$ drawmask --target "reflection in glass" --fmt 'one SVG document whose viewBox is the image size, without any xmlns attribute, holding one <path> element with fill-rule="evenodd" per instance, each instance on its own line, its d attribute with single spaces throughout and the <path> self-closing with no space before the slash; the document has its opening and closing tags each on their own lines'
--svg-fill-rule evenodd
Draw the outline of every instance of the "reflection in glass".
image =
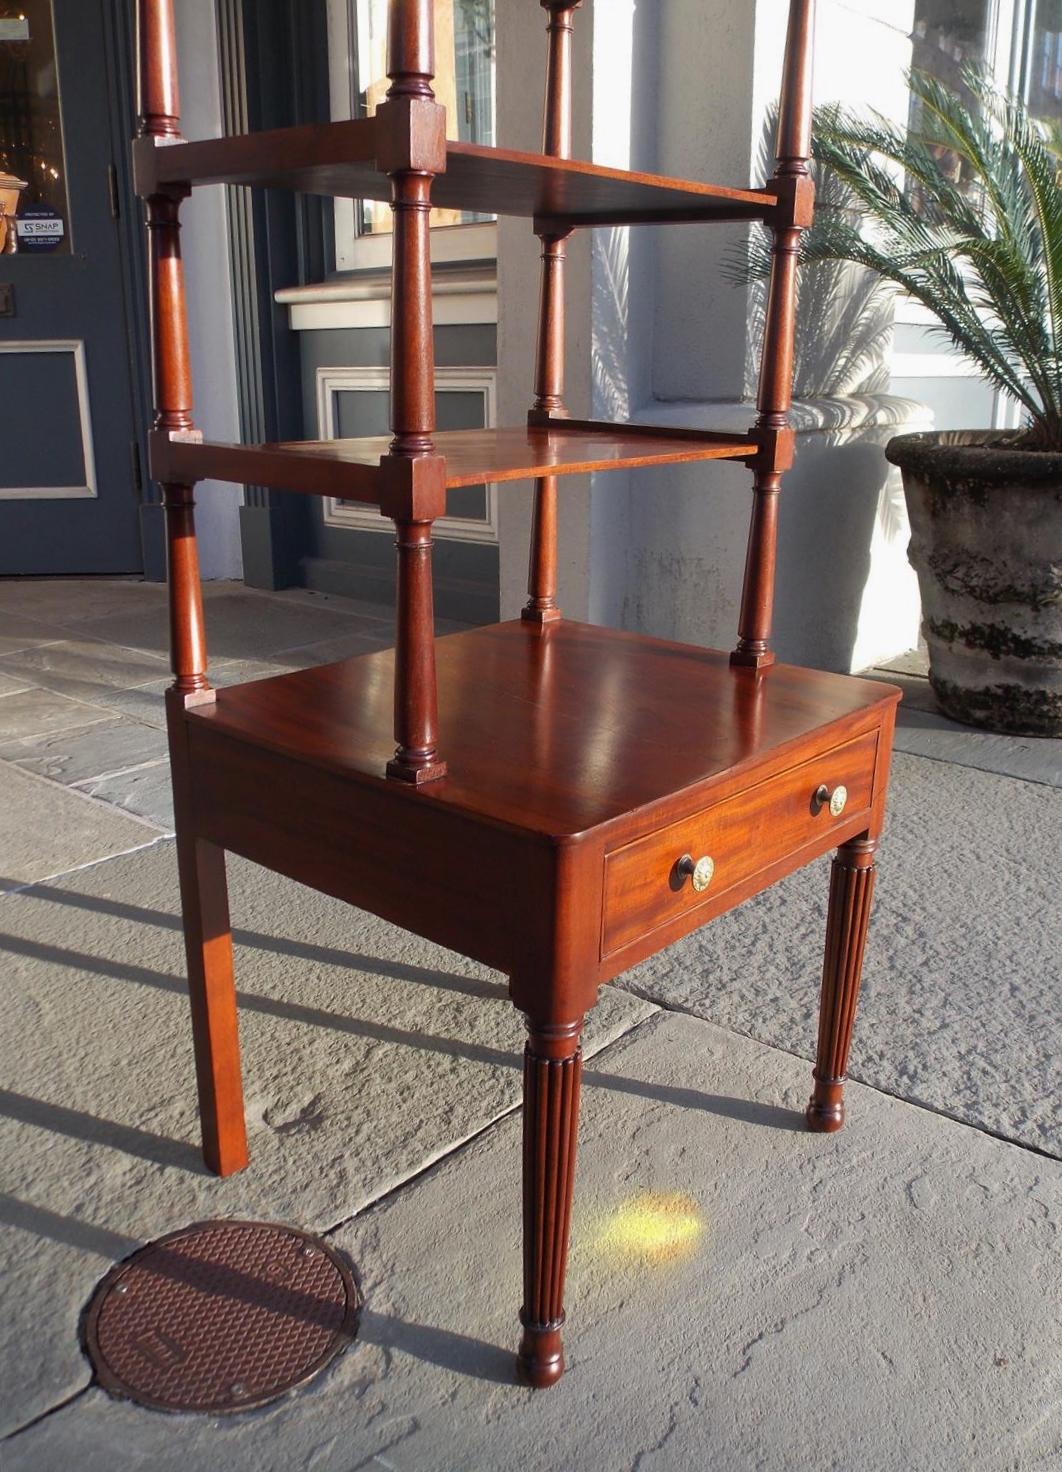
<svg viewBox="0 0 1062 1472">
<path fill-rule="evenodd" d="M 20 0 L 16 5 L 0 0 L 0 172 L 25 182 L 26 187 L 18 192 L 19 249 L 45 249 L 68 253 L 70 249 L 69 215 L 55 45 L 50 0 Z"/>
<path fill-rule="evenodd" d="M 1062 120 L 1062 0 L 1038 0 L 1031 42 L 1028 78 L 1028 99 L 1031 112 L 1036 116 L 1056 123 Z"/>
<path fill-rule="evenodd" d="M 967 106 L 976 108 L 975 100 L 963 80 L 963 71 L 967 67 L 985 64 L 989 44 L 990 0 L 918 0 L 915 11 L 912 64 L 915 69 L 928 73 L 959 94 Z M 941 145 L 934 150 L 942 172 L 961 187 L 973 179 L 970 167 L 955 151 Z M 912 133 L 933 132 L 931 120 L 923 116 L 923 105 L 918 98 L 912 97 L 909 124 Z"/>
<path fill-rule="evenodd" d="M 446 108 L 448 138 L 490 146 L 494 143 L 494 87 L 495 81 L 494 0 L 434 0 L 436 71 L 433 86 L 437 100 Z M 356 47 L 360 116 L 372 115 L 389 87 L 386 71 L 387 0 L 356 0 Z M 385 203 L 365 201 L 361 208 L 361 232 L 378 232 L 391 230 L 391 210 Z M 466 223 L 493 217 L 452 210 L 432 210 L 432 225 Z"/>
</svg>

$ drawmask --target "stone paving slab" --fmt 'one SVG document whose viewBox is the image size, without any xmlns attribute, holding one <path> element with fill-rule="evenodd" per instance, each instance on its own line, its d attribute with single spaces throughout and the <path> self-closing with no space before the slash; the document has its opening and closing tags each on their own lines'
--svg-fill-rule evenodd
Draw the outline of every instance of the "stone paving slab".
<svg viewBox="0 0 1062 1472">
<path fill-rule="evenodd" d="M 36 688 L 24 688 L 13 693 L 0 695 L 0 741 L 18 740 L 40 736 L 54 732 L 83 728 L 87 724 L 106 721 L 108 715 L 100 708 L 52 691 Z"/>
<path fill-rule="evenodd" d="M 928 650 L 923 646 L 909 651 L 883 663 L 878 668 L 883 671 L 890 673 L 898 673 L 915 676 L 927 677 L 929 665 Z"/>
<path fill-rule="evenodd" d="M 534 1394 L 511 1383 L 519 1284 L 519 1120 L 506 1120 L 334 1234 L 360 1271 L 366 1299 L 359 1341 L 322 1378 L 273 1408 L 232 1418 L 167 1416 L 110 1400 L 94 1389 L 5 1444 L 5 1472 L 116 1472 L 148 1466 L 155 1472 L 465 1472 L 692 1472 L 794 1472 L 798 1469 L 1036 1472 L 1062 1465 L 1062 1334 L 1057 1310 L 1062 1167 L 859 1085 L 850 1087 L 850 1122 L 838 1137 L 810 1136 L 795 1128 L 807 1089 L 807 1067 L 795 1059 L 686 1016 L 648 1020 L 587 1068 L 568 1292 L 567 1375 L 556 1388 Z"/>
<path fill-rule="evenodd" d="M 350 617 L 327 609 L 269 599 L 267 603 L 261 596 L 242 591 L 213 595 L 205 612 L 207 644 L 211 660 L 260 658 L 276 650 L 290 649 L 351 633 Z M 164 607 L 145 615 L 121 614 L 87 622 L 80 627 L 91 636 L 140 650 L 165 654 L 169 646 L 168 615 Z"/>
<path fill-rule="evenodd" d="M 1062 788 L 1062 739 L 1006 736 L 997 733 L 983 732 L 950 720 L 936 709 L 924 710 L 907 707 L 906 700 L 898 718 L 895 749 L 911 754 Z"/>
<path fill-rule="evenodd" d="M 98 708 L 82 708 L 95 723 L 10 741 L 0 741 L 0 758 L 64 785 L 72 785 L 165 759 L 167 755 L 166 737 L 155 729 L 131 720 L 109 719 Z"/>
<path fill-rule="evenodd" d="M 296 669 L 322 665 L 394 647 L 394 629 L 387 624 L 371 625 L 372 632 L 363 629 L 290 650 L 282 651 L 279 656 L 290 668 Z"/>
<path fill-rule="evenodd" d="M 896 661 L 897 669 L 887 668 L 864 671 L 864 677 L 896 685 L 903 690 L 903 700 L 898 710 L 895 750 L 1062 788 L 1062 739 L 1021 737 L 985 731 L 951 720 L 941 712 L 926 675 L 909 672 L 910 666 L 925 658 L 917 651 Z"/>
<path fill-rule="evenodd" d="M 174 805 L 169 763 L 168 759 L 126 771 L 117 772 L 80 783 L 77 789 L 118 809 L 145 818 L 167 832 L 173 832 L 175 828 Z"/>
<path fill-rule="evenodd" d="M 166 585 L 135 579 L 101 578 L 36 578 L 0 577 L 0 608 L 13 610 L 24 616 L 68 626 L 75 625 L 84 620 L 132 610 L 142 611 L 166 606 Z"/>
<path fill-rule="evenodd" d="M 77 637 L 29 649 L 0 660 L 0 670 L 71 698 L 103 703 L 111 693 L 162 678 L 168 671 L 168 661 L 156 655 L 88 638 Z"/>
<path fill-rule="evenodd" d="M 60 786 L 0 761 L 0 893 L 62 872 L 156 842 L 159 828 L 141 818 L 123 814 L 75 790 Z"/>
<path fill-rule="evenodd" d="M 269 594 L 271 598 L 286 603 L 293 603 L 312 607 L 323 608 L 368 622 L 394 622 L 394 609 L 384 604 L 300 587 L 291 587 Z M 231 584 L 232 589 L 243 589 L 241 584 Z"/>
<path fill-rule="evenodd" d="M 0 1149 L 7 1197 L 0 1200 L 6 1323 L 0 1342 L 0 1409 L 7 1429 L 24 1423 L 89 1383 L 77 1340 L 78 1313 L 108 1266 L 143 1241 L 205 1216 L 246 1215 L 328 1230 L 519 1104 L 523 1026 L 497 974 L 239 859 L 230 862 L 251 1167 L 221 1182 L 201 1166 L 173 843 L 163 841 L 153 848 L 0 899 L 0 975 L 5 1023 L 0 1040 Z M 656 1009 L 640 999 L 612 990 L 595 1011 L 586 1044 L 592 1053 Z M 18 772 L 17 778 L 91 807 L 85 800 Z"/>
<path fill-rule="evenodd" d="M 912 710 L 924 711 L 930 713 L 939 713 L 936 699 L 927 677 L 888 671 L 873 670 L 866 673 L 866 677 L 894 686 L 902 690 L 903 698 L 899 711 L 904 714 Z"/>
<path fill-rule="evenodd" d="M 858 1079 L 1062 1157 L 1062 890 L 1059 883 L 1059 836 L 1062 831 L 1062 792 L 945 763 L 899 755 L 894 758 L 889 819 L 882 847 L 850 1072 Z M 822 859 L 621 977 L 620 984 L 667 1007 L 679 1008 L 807 1058 L 813 1057 L 830 862 Z"/>
<path fill-rule="evenodd" d="M 19 613 L 0 607 L 0 655 L 6 655 L 61 639 L 67 636 L 67 631 L 60 627 L 26 617 Z"/>
<path fill-rule="evenodd" d="M 173 683 L 173 676 L 169 675 L 131 688 L 100 691 L 93 698 L 97 707 L 105 717 L 121 717 L 149 726 L 160 731 L 166 731 L 165 692 Z"/>
</svg>

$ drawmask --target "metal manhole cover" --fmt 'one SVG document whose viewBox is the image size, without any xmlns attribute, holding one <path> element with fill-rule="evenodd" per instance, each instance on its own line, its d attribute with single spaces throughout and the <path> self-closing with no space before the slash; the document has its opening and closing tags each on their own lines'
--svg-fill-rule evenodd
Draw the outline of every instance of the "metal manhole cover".
<svg viewBox="0 0 1062 1472">
<path fill-rule="evenodd" d="M 110 1272 L 93 1294 L 85 1325 L 86 1346 L 101 1385 L 111 1393 L 160 1409 L 175 1411 L 231 1412 L 257 1406 L 281 1395 L 310 1378 L 351 1342 L 357 1331 L 358 1292 L 349 1269 L 330 1246 L 318 1238 L 289 1227 L 241 1221 L 202 1222 L 152 1242 Z"/>
</svg>

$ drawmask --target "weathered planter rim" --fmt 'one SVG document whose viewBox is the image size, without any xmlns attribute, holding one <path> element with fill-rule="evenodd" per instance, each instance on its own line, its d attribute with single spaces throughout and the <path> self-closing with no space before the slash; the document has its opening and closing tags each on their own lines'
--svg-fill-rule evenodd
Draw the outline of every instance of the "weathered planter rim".
<svg viewBox="0 0 1062 1472">
<path fill-rule="evenodd" d="M 982 429 L 926 432 L 895 436 L 885 447 L 886 458 L 894 465 L 929 480 L 953 479 L 976 480 L 989 483 L 1020 485 L 1053 483 L 1062 486 L 1062 453 L 1008 448 L 999 444 L 1001 431 Z"/>
</svg>

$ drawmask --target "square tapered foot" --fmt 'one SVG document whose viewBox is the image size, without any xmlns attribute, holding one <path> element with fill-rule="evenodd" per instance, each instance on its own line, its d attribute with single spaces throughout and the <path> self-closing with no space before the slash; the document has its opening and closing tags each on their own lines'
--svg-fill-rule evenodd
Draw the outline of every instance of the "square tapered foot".
<svg viewBox="0 0 1062 1472">
<path fill-rule="evenodd" d="M 388 778 L 417 786 L 440 779 L 447 775 L 447 766 L 445 762 L 434 762 L 424 766 L 416 767 L 408 766 L 396 758 L 387 763 L 386 772 Z"/>
<path fill-rule="evenodd" d="M 533 1388 L 547 1388 L 557 1382 L 564 1373 L 565 1364 L 559 1324 L 542 1327 L 526 1325 L 524 1331 L 517 1357 L 517 1376 L 521 1382 Z"/>
<path fill-rule="evenodd" d="M 543 626 L 561 621 L 562 613 L 558 607 L 549 607 L 543 608 L 527 605 L 521 611 L 521 619 L 525 622 L 540 626 Z"/>
<path fill-rule="evenodd" d="M 770 668 L 775 662 L 775 655 L 771 651 L 755 652 L 738 649 L 731 652 L 729 660 L 732 667 L 749 668 L 756 670 L 764 670 Z"/>
</svg>

